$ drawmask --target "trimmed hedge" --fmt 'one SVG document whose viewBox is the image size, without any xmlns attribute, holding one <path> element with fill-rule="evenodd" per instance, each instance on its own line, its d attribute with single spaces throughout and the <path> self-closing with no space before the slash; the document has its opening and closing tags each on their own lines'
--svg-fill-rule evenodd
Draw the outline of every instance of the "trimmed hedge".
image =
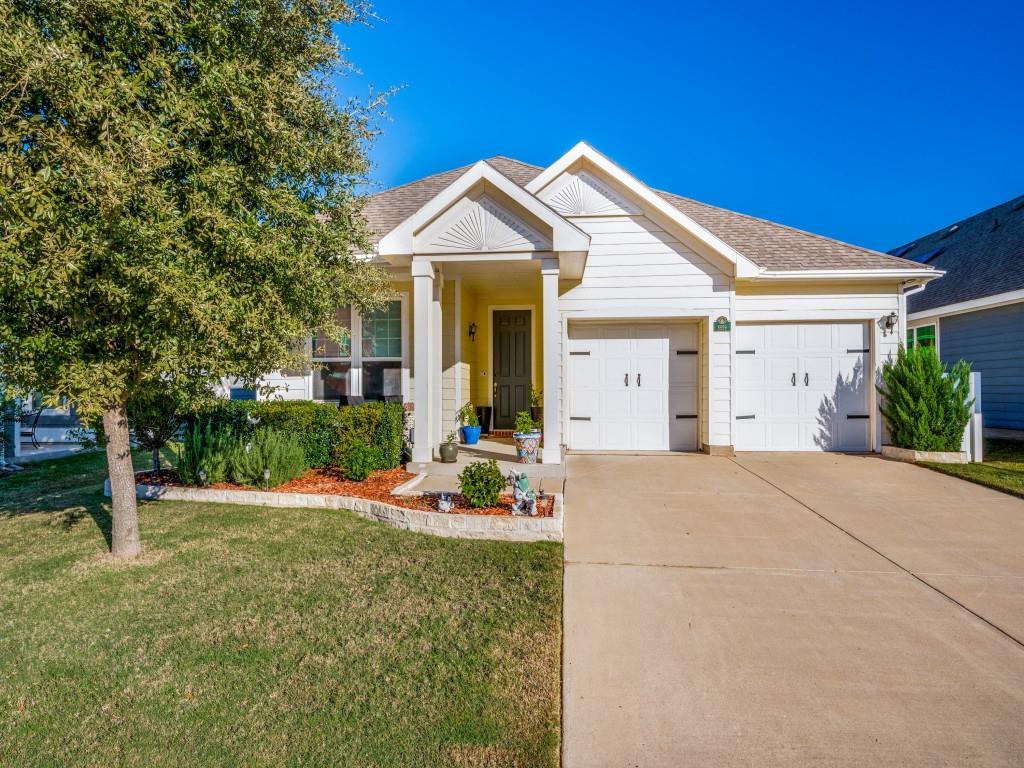
<svg viewBox="0 0 1024 768">
<path fill-rule="evenodd" d="M 192 418 L 193 423 L 209 424 L 214 431 L 227 430 L 233 437 L 249 439 L 257 429 L 274 429 L 297 437 L 303 448 L 307 464 L 312 467 L 324 467 L 337 464 L 348 445 L 354 441 L 361 441 L 378 449 L 377 469 L 392 469 L 401 463 L 404 450 L 404 410 L 401 404 L 373 402 L 358 406 L 340 408 L 331 404 L 304 400 L 236 401 L 222 400 Z"/>
<path fill-rule="evenodd" d="M 353 442 L 362 442 L 376 449 L 378 456 L 376 469 L 391 469 L 401 464 L 403 451 L 404 423 L 404 409 L 401 404 L 374 402 L 370 402 L 359 406 L 338 408 L 340 428 L 335 451 L 335 460 L 339 465 Z"/>
</svg>

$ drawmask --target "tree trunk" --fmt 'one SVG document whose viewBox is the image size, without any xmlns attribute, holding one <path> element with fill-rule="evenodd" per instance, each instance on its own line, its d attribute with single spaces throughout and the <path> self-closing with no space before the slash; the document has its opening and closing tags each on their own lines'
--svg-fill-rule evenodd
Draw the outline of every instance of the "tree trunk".
<svg viewBox="0 0 1024 768">
<path fill-rule="evenodd" d="M 119 404 L 105 410 L 103 417 L 103 423 L 106 440 L 106 449 L 111 490 L 112 514 L 111 551 L 115 558 L 127 560 L 135 558 L 141 551 L 138 522 L 134 470 L 132 461 L 128 423 L 124 404 Z"/>
<path fill-rule="evenodd" d="M 152 451 L 152 457 L 153 479 L 154 483 L 158 482 L 161 463 L 160 448 L 154 448 Z"/>
</svg>

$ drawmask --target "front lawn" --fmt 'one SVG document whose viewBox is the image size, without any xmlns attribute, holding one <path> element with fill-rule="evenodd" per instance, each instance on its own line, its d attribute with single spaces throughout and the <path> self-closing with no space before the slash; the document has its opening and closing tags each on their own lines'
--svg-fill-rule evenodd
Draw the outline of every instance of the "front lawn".
<svg viewBox="0 0 1024 768">
<path fill-rule="evenodd" d="M 1024 441 L 997 439 L 986 439 L 984 449 L 984 459 L 983 463 L 961 464 L 944 464 L 922 463 L 929 468 L 1017 496 L 1024 497 Z"/>
<path fill-rule="evenodd" d="M 112 566 L 105 556 L 110 515 L 100 490 L 105 472 L 102 454 L 92 453 L 36 465 L 17 475 L 0 478 L 0 760 L 4 765 L 487 766 L 557 766 L 560 721 L 561 545 L 448 540 L 398 531 L 342 511 L 289 510 L 171 502 L 146 503 L 140 509 L 144 556 L 133 566 Z M 135 464 L 144 469 L 149 459 L 140 453 Z"/>
</svg>

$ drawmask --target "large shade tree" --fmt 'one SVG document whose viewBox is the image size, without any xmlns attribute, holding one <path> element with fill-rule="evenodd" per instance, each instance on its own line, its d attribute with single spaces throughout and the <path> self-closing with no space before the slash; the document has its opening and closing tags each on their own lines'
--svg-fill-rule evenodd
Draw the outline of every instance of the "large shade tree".
<svg viewBox="0 0 1024 768">
<path fill-rule="evenodd" d="M 363 19 L 366 7 L 337 0 L 10 0 L 0 4 L 0 337 L 0 379 L 23 389 L 40 389 L 73 402 L 85 417 L 103 421 L 112 491 L 112 551 L 116 557 L 134 557 L 140 550 L 126 409 L 130 403 L 169 387 L 177 392 L 202 391 L 201 382 L 231 375 L 251 380 L 270 369 L 301 364 L 297 342 L 319 326 L 338 336 L 332 308 L 343 305 L 373 306 L 386 290 L 384 276 L 357 258 L 364 245 L 357 190 L 367 171 L 366 142 L 371 138 L 375 105 L 339 100 L 330 82 L 347 67 L 334 29 Z"/>
</svg>

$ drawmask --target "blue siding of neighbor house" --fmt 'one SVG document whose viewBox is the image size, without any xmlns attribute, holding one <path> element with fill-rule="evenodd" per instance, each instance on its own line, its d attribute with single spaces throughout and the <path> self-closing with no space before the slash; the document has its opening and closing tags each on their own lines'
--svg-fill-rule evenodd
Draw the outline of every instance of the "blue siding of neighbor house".
<svg viewBox="0 0 1024 768">
<path fill-rule="evenodd" d="M 939 347 L 942 360 L 950 365 L 962 358 L 972 364 L 972 370 L 982 373 L 982 407 L 985 426 L 1018 429 L 1024 429 L 1024 302 L 1001 307 L 941 318 L 939 325 Z"/>
</svg>

